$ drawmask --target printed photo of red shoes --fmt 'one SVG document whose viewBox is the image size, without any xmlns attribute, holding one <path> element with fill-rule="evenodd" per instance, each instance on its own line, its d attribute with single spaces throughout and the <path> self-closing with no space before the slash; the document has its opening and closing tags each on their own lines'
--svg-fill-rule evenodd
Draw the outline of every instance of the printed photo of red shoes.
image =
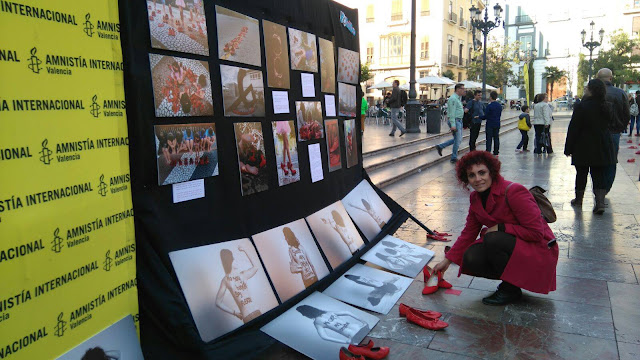
<svg viewBox="0 0 640 360">
<path fill-rule="evenodd" d="M 448 327 L 448 323 L 438 319 L 429 318 L 424 316 L 420 313 L 414 310 L 410 310 L 407 314 L 407 321 L 409 322 L 430 330 L 440 330 Z"/>
<path fill-rule="evenodd" d="M 628 140 L 627 143 L 633 143 L 633 141 L 632 140 Z"/>
<path fill-rule="evenodd" d="M 366 360 L 364 356 L 351 353 L 347 348 L 343 347 L 341 347 L 339 357 L 340 360 Z"/>
<path fill-rule="evenodd" d="M 407 313 L 410 311 L 416 311 L 420 313 L 426 317 L 437 319 L 441 317 L 443 315 L 439 312 L 428 310 L 422 310 L 410 307 L 402 303 L 401 303 L 399 307 L 399 313 L 400 317 L 406 317 Z"/>
<path fill-rule="evenodd" d="M 626 161 L 629 163 L 635 163 L 635 159 L 633 158 L 629 159 Z"/>
<path fill-rule="evenodd" d="M 349 345 L 348 349 L 352 354 L 357 355 L 363 356 L 367 359 L 373 359 L 377 360 L 385 358 L 389 354 L 390 350 L 388 347 L 373 347 L 374 343 L 370 340 L 368 344 L 360 346 L 358 345 Z M 372 347 L 368 347 L 369 343 Z"/>
</svg>

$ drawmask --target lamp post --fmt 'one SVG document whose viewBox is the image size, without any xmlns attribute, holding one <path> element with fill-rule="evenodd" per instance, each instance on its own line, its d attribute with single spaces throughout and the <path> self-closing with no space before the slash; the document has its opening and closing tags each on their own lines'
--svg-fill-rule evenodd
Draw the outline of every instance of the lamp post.
<svg viewBox="0 0 640 360">
<path fill-rule="evenodd" d="M 410 85 L 407 104 L 405 105 L 406 115 L 406 131 L 409 133 L 418 133 L 421 131 L 419 125 L 419 119 L 421 107 L 420 103 L 417 99 L 416 82 L 415 74 L 416 68 L 416 45 L 415 47 L 416 39 L 416 0 L 411 0 L 411 36 L 410 41 L 411 45 L 410 62 Z"/>
<path fill-rule="evenodd" d="M 501 14 L 503 10 L 500 5 L 496 3 L 497 4 L 493 7 L 495 20 L 489 20 L 488 11 L 486 6 L 484 10 L 484 19 L 481 19 L 482 11 L 474 5 L 469 9 L 471 17 L 471 22 L 473 29 L 478 30 L 483 34 L 483 60 L 482 83 L 482 100 L 486 102 L 486 73 L 487 51 L 486 46 L 488 33 L 495 28 L 500 26 L 502 22 L 501 18 Z M 475 30 L 473 35 L 475 43 Z"/>
<path fill-rule="evenodd" d="M 594 41 L 594 31 L 595 23 L 592 21 L 590 24 L 590 41 L 585 42 L 586 35 L 586 31 L 583 29 L 581 33 L 581 38 L 583 47 L 587 48 L 589 51 L 589 67 L 588 80 L 591 80 L 592 76 L 593 59 L 592 58 L 593 50 L 598 47 L 602 45 L 604 34 L 604 30 L 601 28 L 599 32 L 598 31 L 600 41 Z"/>
</svg>

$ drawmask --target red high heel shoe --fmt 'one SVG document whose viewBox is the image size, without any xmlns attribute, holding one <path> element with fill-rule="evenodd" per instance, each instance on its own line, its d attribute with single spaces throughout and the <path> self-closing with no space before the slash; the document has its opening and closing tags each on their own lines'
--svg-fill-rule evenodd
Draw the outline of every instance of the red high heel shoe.
<svg viewBox="0 0 640 360">
<path fill-rule="evenodd" d="M 286 168 L 284 163 L 281 163 L 281 166 L 280 166 L 283 171 L 285 175 L 288 175 L 289 172 L 288 171 Z"/>
<path fill-rule="evenodd" d="M 406 317 L 406 314 L 410 311 L 416 311 L 420 313 L 426 317 L 436 319 L 441 317 L 443 315 L 439 312 L 428 310 L 422 310 L 413 308 L 401 303 L 399 307 L 399 313 L 400 317 Z"/>
<path fill-rule="evenodd" d="M 446 328 L 449 324 L 441 320 L 425 317 L 418 312 L 414 310 L 410 310 L 407 314 L 407 321 L 411 323 L 415 324 L 427 329 L 434 330 L 440 330 Z"/>
<path fill-rule="evenodd" d="M 437 231 L 433 231 L 435 235 L 441 236 L 442 237 L 446 237 L 451 236 L 453 235 L 445 232 L 442 233 Z"/>
<path fill-rule="evenodd" d="M 374 343 L 370 338 L 368 342 L 369 343 L 362 345 L 355 345 L 353 346 L 365 347 L 370 349 L 374 347 Z"/>
<path fill-rule="evenodd" d="M 446 238 L 443 236 L 438 235 L 434 233 L 435 234 L 427 234 L 427 238 L 430 239 L 438 241 L 448 242 L 452 240 Z"/>
<path fill-rule="evenodd" d="M 292 175 L 296 175 L 297 171 L 294 169 L 293 168 L 292 162 L 289 162 L 288 165 L 289 170 L 290 170 Z"/>
<path fill-rule="evenodd" d="M 440 270 L 437 274 L 438 276 L 438 280 L 437 285 L 431 286 L 425 286 L 425 287 L 422 292 L 423 295 L 426 295 L 434 293 L 440 288 L 442 288 L 449 289 L 453 287 L 449 282 L 443 279 L 442 271 L 441 273 Z"/>
<path fill-rule="evenodd" d="M 348 349 L 352 354 L 364 356 L 368 359 L 374 359 L 376 360 L 385 358 L 389 353 L 390 349 L 387 347 L 382 347 L 368 348 L 363 346 L 349 345 Z"/>
<path fill-rule="evenodd" d="M 341 347 L 339 357 L 340 360 L 366 360 L 364 356 L 351 353 L 347 348 L 343 347 Z"/>
</svg>

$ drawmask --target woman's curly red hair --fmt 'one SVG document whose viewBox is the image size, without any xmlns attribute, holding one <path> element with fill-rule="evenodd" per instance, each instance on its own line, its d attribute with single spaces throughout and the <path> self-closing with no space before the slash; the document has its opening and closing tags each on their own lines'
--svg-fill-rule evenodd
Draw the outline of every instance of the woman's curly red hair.
<svg viewBox="0 0 640 360">
<path fill-rule="evenodd" d="M 459 182 L 465 187 L 469 184 L 467 172 L 473 165 L 478 165 L 482 164 L 486 165 L 493 181 L 496 181 L 500 173 L 501 164 L 497 157 L 493 156 L 490 152 L 484 151 L 471 151 L 462 157 L 456 164 L 456 175 Z"/>
</svg>

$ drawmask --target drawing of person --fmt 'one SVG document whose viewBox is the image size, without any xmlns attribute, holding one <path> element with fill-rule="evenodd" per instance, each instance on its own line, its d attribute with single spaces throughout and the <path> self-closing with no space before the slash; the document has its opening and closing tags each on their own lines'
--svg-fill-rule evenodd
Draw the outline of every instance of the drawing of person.
<svg viewBox="0 0 640 360">
<path fill-rule="evenodd" d="M 370 293 L 367 299 L 371 305 L 376 306 L 378 305 L 383 297 L 388 295 L 392 295 L 400 291 L 400 288 L 394 284 L 399 278 L 393 278 L 392 280 L 383 282 L 365 277 L 356 275 L 346 274 L 344 277 L 360 285 L 372 287 L 373 289 Z"/>
<path fill-rule="evenodd" d="M 283 233 L 286 241 L 289 246 L 288 250 L 290 259 L 290 272 L 294 275 L 299 273 L 306 288 L 318 281 L 317 273 L 304 248 L 299 242 L 296 236 L 289 227 L 283 227 Z"/>
<path fill-rule="evenodd" d="M 394 270 L 398 270 L 406 268 L 414 265 L 418 263 L 414 258 L 403 258 L 402 256 L 387 254 L 378 252 L 374 254 L 378 258 L 384 261 L 390 269 Z"/>
<path fill-rule="evenodd" d="M 106 351 L 100 347 L 96 346 L 88 349 L 82 357 L 81 360 L 116 360 L 120 359 L 120 352 L 116 350 L 114 351 Z"/>
<path fill-rule="evenodd" d="M 352 254 L 358 250 L 358 248 L 354 240 L 348 232 L 348 230 L 341 215 L 335 210 L 330 211 L 332 215 L 332 219 L 322 219 L 323 223 L 324 223 L 330 226 L 336 231 L 347 246 Z"/>
<path fill-rule="evenodd" d="M 346 311 L 339 311 L 331 312 L 321 310 L 309 305 L 302 305 L 295 308 L 303 316 L 312 320 L 318 334 L 323 340 L 346 344 L 359 342 L 370 330 L 368 324 L 358 318 L 350 312 Z"/>
<path fill-rule="evenodd" d="M 381 219 L 373 209 L 370 205 L 369 202 L 364 199 L 361 199 L 362 205 L 363 203 L 364 208 L 359 207 L 350 203 L 348 205 L 354 208 L 362 211 L 366 213 L 377 223 L 381 230 L 386 224 L 386 222 Z"/>
<path fill-rule="evenodd" d="M 430 259 L 430 255 L 426 254 L 422 254 L 416 253 L 414 249 L 407 244 L 401 244 L 399 245 L 393 242 L 385 240 L 382 240 L 380 243 L 388 248 L 384 249 L 386 253 L 396 256 L 400 256 L 409 259 L 411 259 L 417 263 L 425 259 L 428 260 Z"/>
<path fill-rule="evenodd" d="M 223 311 L 236 317 L 246 323 L 260 316 L 261 312 L 252 298 L 247 282 L 251 278 L 257 273 L 258 269 L 255 265 L 242 246 L 238 246 L 238 251 L 243 252 L 251 264 L 251 268 L 244 270 L 239 270 L 234 264 L 234 260 L 233 253 L 227 249 L 220 250 L 220 256 L 225 275 L 221 281 L 215 302 L 216 306 Z M 224 297 L 229 292 L 237 306 L 237 310 L 229 307 L 224 301 Z"/>
</svg>

